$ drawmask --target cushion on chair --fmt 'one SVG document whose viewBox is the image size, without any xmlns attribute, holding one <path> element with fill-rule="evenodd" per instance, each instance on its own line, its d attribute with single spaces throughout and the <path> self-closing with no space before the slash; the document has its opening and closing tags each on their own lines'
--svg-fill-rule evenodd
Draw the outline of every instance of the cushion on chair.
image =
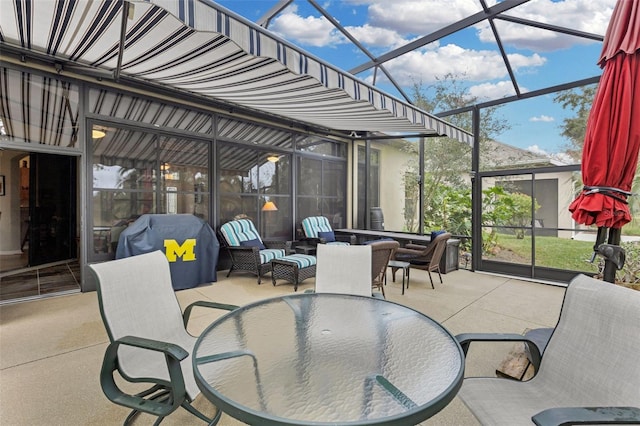
<svg viewBox="0 0 640 426">
<path fill-rule="evenodd" d="M 320 231 L 316 234 L 318 234 L 318 238 L 324 239 L 327 242 L 332 242 L 336 241 L 334 232 L 332 231 L 322 232 L 324 231 Z"/>
<path fill-rule="evenodd" d="M 434 241 L 437 236 L 446 232 L 446 230 L 438 230 L 436 231 L 432 231 L 430 235 L 431 241 Z"/>
<path fill-rule="evenodd" d="M 306 237 L 309 238 L 320 238 L 317 232 L 334 232 L 327 218 L 323 216 L 316 216 L 314 217 L 308 217 L 302 220 L 302 227 Z"/>
<path fill-rule="evenodd" d="M 284 257 L 286 253 L 284 249 L 264 249 L 259 251 L 260 258 L 261 264 L 265 264 L 271 261 L 271 260 Z"/>
<path fill-rule="evenodd" d="M 228 222 L 221 226 L 220 231 L 231 248 L 241 246 L 241 242 L 245 241 L 249 241 L 257 239 L 262 242 L 258 233 L 252 221 L 248 219 L 241 219 Z"/>
<path fill-rule="evenodd" d="M 278 260 L 286 261 L 294 263 L 298 266 L 299 269 L 305 268 L 311 266 L 316 265 L 316 257 L 311 255 L 301 254 L 292 254 L 279 258 Z"/>
<path fill-rule="evenodd" d="M 257 247 L 261 250 L 266 249 L 265 245 L 258 239 L 257 238 L 252 240 L 240 241 L 240 246 L 247 247 Z"/>
</svg>

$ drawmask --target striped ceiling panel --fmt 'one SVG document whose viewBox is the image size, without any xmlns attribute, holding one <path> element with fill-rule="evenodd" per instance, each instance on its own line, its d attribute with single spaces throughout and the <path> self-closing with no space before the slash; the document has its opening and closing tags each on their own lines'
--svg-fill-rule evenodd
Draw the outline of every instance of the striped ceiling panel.
<svg viewBox="0 0 640 426">
<path fill-rule="evenodd" d="M 253 123 L 249 123 L 224 117 L 219 117 L 218 122 L 218 134 L 219 138 L 229 140 L 247 143 L 254 143 L 259 142 L 261 146 L 268 146 L 286 149 L 291 148 L 293 143 L 291 133 L 258 125 Z"/>
<path fill-rule="evenodd" d="M 471 135 L 449 124 L 383 92 L 279 39 L 266 30 L 209 1 L 202 0 L 157 0 L 142 2 L 72 0 L 44 1 L 18 0 L 4 3 L 0 18 L 1 42 L 126 76 L 240 105 L 270 114 L 332 130 L 418 133 L 447 136 L 472 144 Z M 122 57 L 119 56 L 121 22 L 125 4 L 129 6 L 126 22 L 126 35 Z"/>
<path fill-rule="evenodd" d="M 52 78 L 29 73 L 15 71 L 0 67 L 0 123 L 2 127 L 0 131 L 0 137 L 15 141 L 68 148 L 77 148 L 78 135 L 79 99 L 78 85 L 68 83 Z"/>
</svg>

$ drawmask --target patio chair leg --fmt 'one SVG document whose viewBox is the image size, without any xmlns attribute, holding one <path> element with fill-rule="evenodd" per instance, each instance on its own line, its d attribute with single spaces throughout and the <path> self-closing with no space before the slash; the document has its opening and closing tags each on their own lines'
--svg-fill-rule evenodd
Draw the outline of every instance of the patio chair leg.
<svg viewBox="0 0 640 426">
<path fill-rule="evenodd" d="M 439 277 L 440 279 L 440 283 L 443 284 L 443 282 L 441 274 L 439 268 L 438 270 Z"/>
<path fill-rule="evenodd" d="M 222 411 L 216 407 L 216 413 L 213 418 L 209 418 L 197 409 L 190 403 L 185 400 L 182 405 L 182 407 L 195 416 L 206 422 L 211 426 L 216 425 L 219 421 L 221 417 Z"/>
<path fill-rule="evenodd" d="M 429 276 L 432 287 L 432 289 L 435 289 L 434 285 L 430 271 L 428 271 Z"/>
</svg>

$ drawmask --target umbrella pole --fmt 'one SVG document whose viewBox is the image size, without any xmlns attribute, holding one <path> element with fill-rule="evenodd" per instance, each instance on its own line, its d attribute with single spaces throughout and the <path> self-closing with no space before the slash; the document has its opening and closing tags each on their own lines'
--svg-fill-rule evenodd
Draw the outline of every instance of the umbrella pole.
<svg viewBox="0 0 640 426">
<path fill-rule="evenodd" d="M 603 280 L 611 283 L 615 283 L 615 277 L 618 267 L 610 257 L 605 257 L 605 265 L 603 273 Z M 610 228 L 608 238 L 608 245 L 613 246 L 618 246 L 618 250 L 623 250 L 619 246 L 621 238 L 621 228 Z M 622 260 L 623 264 L 625 260 Z M 623 259 L 624 259 L 624 254 L 623 255 Z"/>
</svg>

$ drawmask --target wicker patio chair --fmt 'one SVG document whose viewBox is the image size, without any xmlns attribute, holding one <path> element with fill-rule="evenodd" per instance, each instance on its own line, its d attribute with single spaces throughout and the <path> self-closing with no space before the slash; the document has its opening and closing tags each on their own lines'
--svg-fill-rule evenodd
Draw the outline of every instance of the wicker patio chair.
<svg viewBox="0 0 640 426">
<path fill-rule="evenodd" d="M 369 244 L 372 250 L 372 287 L 375 289 L 379 289 L 384 297 L 386 297 L 384 289 L 385 279 L 388 264 L 390 259 L 393 259 L 396 251 L 400 246 L 399 242 L 384 240 L 385 241 L 373 242 Z"/>
<path fill-rule="evenodd" d="M 216 424 L 221 414 L 219 409 L 213 418 L 208 418 L 190 404 L 200 392 L 193 375 L 191 354 L 197 338 L 187 332 L 186 327 L 193 307 L 199 306 L 232 311 L 236 306 L 204 301 L 198 301 L 188 306 L 183 315 L 172 286 L 169 264 L 165 255 L 160 250 L 117 260 L 90 265 L 90 269 L 96 277 L 99 308 L 110 342 L 105 353 L 100 376 L 102 390 L 111 402 L 133 409 L 123 424 L 129 424 L 141 411 L 158 417 L 156 424 L 181 406 L 197 417 L 212 425 Z M 120 389 L 123 381 L 150 384 L 147 390 L 134 394 L 129 394 Z"/>
<path fill-rule="evenodd" d="M 440 268 L 440 261 L 445 251 L 447 242 L 452 235 L 451 233 L 446 232 L 438 234 L 428 245 L 407 244 L 403 247 L 397 248 L 395 256 L 395 260 L 409 262 L 411 268 L 425 270 L 428 272 L 432 288 L 435 288 L 432 278 L 431 272 L 437 272 L 441 283 L 443 283 Z M 395 269 L 391 272 L 395 275 Z"/>
<path fill-rule="evenodd" d="M 640 292 L 579 274 L 567 287 L 559 320 L 544 350 L 537 373 L 531 380 L 525 382 L 495 377 L 466 377 L 458 395 L 480 422 L 486 425 L 528 425 L 534 423 L 538 425 L 581 424 L 640 424 L 640 364 L 637 359 L 640 348 Z M 469 333 L 456 336 L 466 354 L 471 343 L 478 341 L 525 341 L 527 337 L 517 334 L 489 334 Z M 536 350 L 536 345 L 531 340 L 530 350 Z"/>
<path fill-rule="evenodd" d="M 323 216 L 314 216 L 312 217 L 308 217 L 302 220 L 302 229 L 304 233 L 304 237 L 303 240 L 314 246 L 318 244 L 345 245 L 352 245 L 356 244 L 356 235 L 336 235 L 327 218 Z"/>
<path fill-rule="evenodd" d="M 243 271 L 252 273 L 257 275 L 258 284 L 261 284 L 261 277 L 266 273 L 271 271 L 271 260 L 283 257 L 291 251 L 291 241 L 274 241 L 262 240 L 255 227 L 252 221 L 248 219 L 241 219 L 237 220 L 233 220 L 224 224 L 220 227 L 221 241 L 228 252 L 231 260 L 231 265 L 227 275 L 228 278 L 232 271 Z"/>
</svg>

